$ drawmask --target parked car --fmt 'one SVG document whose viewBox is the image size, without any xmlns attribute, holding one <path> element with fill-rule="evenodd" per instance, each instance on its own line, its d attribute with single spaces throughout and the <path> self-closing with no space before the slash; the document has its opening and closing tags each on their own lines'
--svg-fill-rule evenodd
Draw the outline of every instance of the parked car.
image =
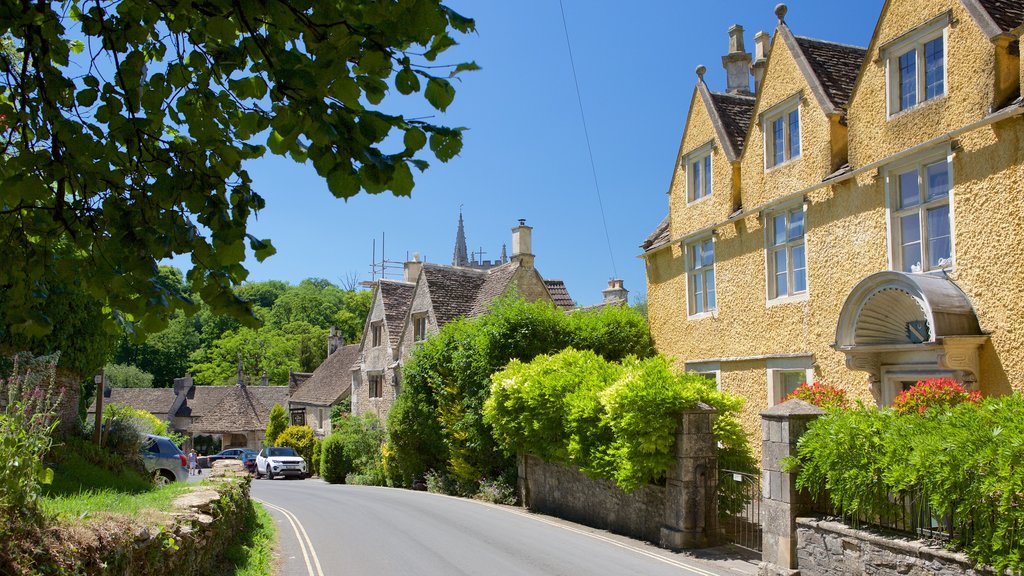
<svg viewBox="0 0 1024 576">
<path fill-rule="evenodd" d="M 305 461 L 292 447 L 269 447 L 261 450 L 256 459 L 256 466 L 255 477 L 258 479 L 265 476 L 269 479 L 273 479 L 277 476 L 295 475 L 304 478 L 309 476 L 307 465 Z"/>
<path fill-rule="evenodd" d="M 142 448 L 142 454 L 145 470 L 152 475 L 154 482 L 160 485 L 165 485 L 177 481 L 187 481 L 187 457 L 173 441 L 166 437 L 149 434 Z"/>
<path fill-rule="evenodd" d="M 247 451 L 243 455 L 243 457 L 241 458 L 247 472 L 251 474 L 255 474 L 257 453 L 253 451 Z"/>
<path fill-rule="evenodd" d="M 217 460 L 226 459 L 237 459 L 241 460 L 245 452 L 251 452 L 250 450 L 243 448 L 229 448 L 218 453 L 207 457 L 207 461 L 211 467 Z"/>
</svg>

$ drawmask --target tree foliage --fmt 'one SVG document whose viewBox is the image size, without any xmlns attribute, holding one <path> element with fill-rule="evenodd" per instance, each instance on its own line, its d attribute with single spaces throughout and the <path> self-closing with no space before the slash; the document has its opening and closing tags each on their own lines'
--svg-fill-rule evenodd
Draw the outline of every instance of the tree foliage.
<svg viewBox="0 0 1024 576">
<path fill-rule="evenodd" d="M 111 386 L 121 388 L 151 388 L 153 385 L 153 375 L 146 372 L 134 366 L 122 364 L 107 364 L 104 368 L 104 374 L 109 380 Z"/>
<path fill-rule="evenodd" d="M 249 219 L 266 205 L 243 164 L 269 153 L 311 163 L 335 197 L 348 198 L 361 192 L 411 194 L 414 169 L 427 169 L 427 154 L 446 162 L 461 149 L 461 130 L 395 114 L 396 104 L 388 95 L 421 95 L 431 107 L 444 112 L 454 99 L 453 76 L 476 67 L 473 63 L 445 65 L 437 58 L 456 43 L 452 34 L 473 32 L 475 23 L 434 0 L 245 2 L 216 0 L 181 3 L 128 0 L 106 3 L 69 0 L 13 5 L 0 12 L 0 35 L 9 40 L 10 50 L 0 51 L 0 115 L 6 128 L 0 138 L 0 233 L 5 240 L 0 280 L 12 328 L 33 336 L 47 332 L 58 322 L 37 309 L 56 285 L 77 278 L 86 295 L 105 304 L 105 317 L 147 333 L 163 329 L 174 310 L 195 310 L 194 298 L 161 281 L 157 263 L 176 255 L 190 254 L 192 266 L 183 282 L 216 313 L 230 312 L 255 325 L 249 305 L 232 291 L 248 275 L 243 263 L 250 252 L 259 261 L 275 253 L 271 242 L 248 233 Z"/>
<path fill-rule="evenodd" d="M 293 448 L 307 463 L 307 469 L 310 474 L 317 475 L 319 471 L 320 462 L 318 458 L 313 457 L 320 452 L 316 445 L 320 443 L 315 437 L 312 430 L 309 426 L 292 425 L 284 429 L 275 439 L 275 444 Z"/>
<path fill-rule="evenodd" d="M 278 437 L 288 426 L 288 415 L 283 406 L 279 404 L 275 404 L 271 409 L 268 417 L 269 421 L 265 435 L 265 442 L 267 446 L 276 446 Z"/>
</svg>

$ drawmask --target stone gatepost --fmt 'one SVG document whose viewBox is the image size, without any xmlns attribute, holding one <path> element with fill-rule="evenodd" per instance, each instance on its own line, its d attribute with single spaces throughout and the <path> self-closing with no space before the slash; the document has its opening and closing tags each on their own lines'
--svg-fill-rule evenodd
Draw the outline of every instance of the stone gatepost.
<svg viewBox="0 0 1024 576">
<path fill-rule="evenodd" d="M 781 463 L 786 457 L 796 454 L 796 443 L 806 430 L 809 423 L 824 414 L 822 410 L 801 400 L 794 399 L 775 406 L 761 413 L 762 419 L 762 484 L 763 496 L 761 504 L 762 544 L 762 562 L 759 567 L 760 576 L 799 575 L 796 552 L 797 544 L 796 517 L 808 509 L 810 503 L 806 495 L 795 491 L 796 474 L 784 471 Z"/>
<path fill-rule="evenodd" d="M 717 410 L 703 403 L 698 403 L 695 407 L 682 413 L 676 433 L 676 462 L 668 474 L 666 490 L 665 523 L 661 530 L 660 546 L 675 550 L 713 546 L 720 541 L 717 506 L 717 443 L 711 430 Z"/>
</svg>

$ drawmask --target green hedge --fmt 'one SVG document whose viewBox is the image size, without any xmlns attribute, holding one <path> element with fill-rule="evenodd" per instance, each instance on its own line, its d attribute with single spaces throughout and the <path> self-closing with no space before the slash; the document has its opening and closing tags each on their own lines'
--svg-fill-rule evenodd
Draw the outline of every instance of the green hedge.
<svg viewBox="0 0 1024 576">
<path fill-rule="evenodd" d="M 742 406 L 742 399 L 718 391 L 711 382 L 697 375 L 676 372 L 667 358 L 660 356 L 644 359 L 628 358 L 620 364 L 609 362 L 592 352 L 568 349 L 552 356 L 539 356 L 529 363 L 514 361 L 504 370 L 492 376 L 491 394 L 484 406 L 484 420 L 491 426 L 500 444 L 510 451 L 532 453 L 546 460 L 574 465 L 589 475 L 614 480 L 621 488 L 631 491 L 644 484 L 663 478 L 674 462 L 675 433 L 681 412 L 703 402 L 719 409 L 715 431 L 729 462 L 739 468 L 751 469 L 754 463 L 745 439 L 733 414 Z"/>
<path fill-rule="evenodd" d="M 890 410 L 865 409 L 831 413 L 813 422 L 799 443 L 796 457 L 786 463 L 790 470 L 798 470 L 797 487 L 815 494 L 827 493 L 833 504 L 848 516 L 868 518 L 894 513 L 887 493 L 916 493 L 927 499 L 935 515 L 952 517 L 955 545 L 963 549 L 973 560 L 1018 573 L 1024 570 L 1024 463 L 1024 398 L 1017 392 L 1009 397 L 987 398 L 978 403 L 967 403 L 945 409 L 899 415 Z"/>
<path fill-rule="evenodd" d="M 360 484 L 384 485 L 386 481 L 382 452 L 385 439 L 385 433 L 381 422 L 374 414 L 365 414 L 359 417 L 345 416 L 338 419 L 336 430 L 322 442 L 321 450 L 320 468 L 323 479 L 330 483 L 344 483 L 358 478 Z"/>
</svg>

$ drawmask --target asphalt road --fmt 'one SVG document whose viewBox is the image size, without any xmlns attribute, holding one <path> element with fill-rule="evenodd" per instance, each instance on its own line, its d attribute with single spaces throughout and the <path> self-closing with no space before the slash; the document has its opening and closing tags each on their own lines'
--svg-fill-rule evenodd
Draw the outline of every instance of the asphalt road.
<svg viewBox="0 0 1024 576">
<path fill-rule="evenodd" d="M 282 560 L 278 576 L 387 576 L 391 575 L 442 576 L 633 575 L 656 576 L 666 575 L 717 576 L 738 573 L 727 566 L 695 560 L 633 540 L 513 508 L 407 490 L 327 484 L 317 479 L 303 480 L 253 480 L 251 495 L 265 504 L 277 522 Z"/>
</svg>

